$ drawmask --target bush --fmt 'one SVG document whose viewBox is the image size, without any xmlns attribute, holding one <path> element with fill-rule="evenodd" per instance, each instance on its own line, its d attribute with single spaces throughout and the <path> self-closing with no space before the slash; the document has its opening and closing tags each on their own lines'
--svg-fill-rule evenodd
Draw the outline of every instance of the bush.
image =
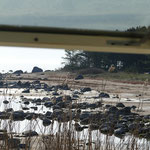
<svg viewBox="0 0 150 150">
<path fill-rule="evenodd" d="M 77 71 L 79 75 L 80 74 L 100 74 L 106 72 L 102 69 L 96 68 L 85 68 L 87 69 L 82 69 Z"/>
</svg>

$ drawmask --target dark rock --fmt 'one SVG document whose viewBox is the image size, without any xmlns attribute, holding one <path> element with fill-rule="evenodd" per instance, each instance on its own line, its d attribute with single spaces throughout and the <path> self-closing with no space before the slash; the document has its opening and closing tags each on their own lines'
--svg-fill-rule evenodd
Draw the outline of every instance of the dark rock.
<svg viewBox="0 0 150 150">
<path fill-rule="evenodd" d="M 52 122 L 48 119 L 46 118 L 44 119 L 43 120 L 43 126 L 49 126 L 51 123 Z"/>
<path fill-rule="evenodd" d="M 46 107 L 52 107 L 54 104 L 51 102 L 45 102 L 44 105 Z"/>
<path fill-rule="evenodd" d="M 38 136 L 38 133 L 35 131 L 30 130 L 26 131 L 22 133 L 25 137 L 29 137 Z"/>
<path fill-rule="evenodd" d="M 47 111 L 45 115 L 47 117 L 45 118 L 52 119 L 52 112 L 48 111 Z"/>
<path fill-rule="evenodd" d="M 82 112 L 80 115 L 80 120 L 82 120 L 86 118 L 89 118 L 90 116 L 90 112 Z"/>
<path fill-rule="evenodd" d="M 131 107 L 125 107 L 123 108 L 119 110 L 118 110 L 117 114 L 120 115 L 130 115 L 131 113 Z"/>
<path fill-rule="evenodd" d="M 118 112 L 118 108 L 114 106 L 111 106 L 108 111 L 110 113 L 114 113 Z"/>
<path fill-rule="evenodd" d="M 102 92 L 99 94 L 99 98 L 110 98 L 109 94 Z"/>
<path fill-rule="evenodd" d="M 22 91 L 22 93 L 30 93 L 30 89 L 25 89 L 27 90 Z"/>
<path fill-rule="evenodd" d="M 1 80 L 0 83 L 0 88 L 2 88 L 4 84 Z"/>
<path fill-rule="evenodd" d="M 118 103 L 117 102 L 116 107 L 124 107 L 126 106 L 122 103 Z"/>
<path fill-rule="evenodd" d="M 84 79 L 83 75 L 79 74 L 81 75 L 79 75 L 74 79 L 77 80 Z"/>
<path fill-rule="evenodd" d="M 64 112 L 60 109 L 54 109 L 52 115 L 54 117 L 56 117 L 62 114 Z"/>
<path fill-rule="evenodd" d="M 90 122 L 90 118 L 84 118 L 86 119 L 81 120 L 80 124 L 83 125 L 88 125 Z"/>
<path fill-rule="evenodd" d="M 80 89 L 82 93 L 83 92 L 87 92 L 91 91 L 91 88 L 87 87 L 88 88 L 82 88 Z"/>
<path fill-rule="evenodd" d="M 114 135 L 120 137 L 118 136 L 123 136 L 126 132 L 124 128 L 119 128 L 115 130 L 114 131 Z"/>
<path fill-rule="evenodd" d="M 45 97 L 41 100 L 44 101 L 50 101 L 50 98 L 49 97 Z"/>
<path fill-rule="evenodd" d="M 56 92 L 53 92 L 52 95 L 57 96 L 60 94 Z"/>
<path fill-rule="evenodd" d="M 22 149 L 28 149 L 28 146 L 25 144 L 19 144 L 19 148 Z"/>
<path fill-rule="evenodd" d="M 22 107 L 22 110 L 29 110 L 29 108 L 27 107 Z"/>
<path fill-rule="evenodd" d="M 12 113 L 12 119 L 15 121 L 23 121 L 25 118 L 26 114 L 22 111 L 16 111 Z"/>
<path fill-rule="evenodd" d="M 37 108 L 39 107 L 33 106 L 29 108 L 36 110 L 35 111 L 39 109 Z"/>
<path fill-rule="evenodd" d="M 101 126 L 100 131 L 105 134 L 112 134 L 113 132 L 113 128 L 110 126 Z"/>
<path fill-rule="evenodd" d="M 32 71 L 32 73 L 35 73 L 42 72 L 44 71 L 40 68 L 35 66 Z"/>
<path fill-rule="evenodd" d="M 90 124 L 89 127 L 90 130 L 97 130 L 101 127 L 99 125 L 95 124 Z"/>
<path fill-rule="evenodd" d="M 23 74 L 23 71 L 21 70 L 17 70 L 12 74 L 20 74 L 18 75 Z"/>
<path fill-rule="evenodd" d="M 4 104 L 8 104 L 10 102 L 6 100 L 3 101 Z"/>
<path fill-rule="evenodd" d="M 29 101 L 25 101 L 24 103 L 25 105 L 29 105 L 30 102 Z"/>
</svg>

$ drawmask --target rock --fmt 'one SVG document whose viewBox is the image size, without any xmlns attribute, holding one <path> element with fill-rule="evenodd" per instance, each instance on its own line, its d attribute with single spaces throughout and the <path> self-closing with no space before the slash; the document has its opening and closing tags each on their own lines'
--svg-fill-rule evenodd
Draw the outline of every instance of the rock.
<svg viewBox="0 0 150 150">
<path fill-rule="evenodd" d="M 109 94 L 102 92 L 99 94 L 99 98 L 110 98 Z"/>
<path fill-rule="evenodd" d="M 29 105 L 30 102 L 29 101 L 25 101 L 24 103 L 25 105 Z"/>
<path fill-rule="evenodd" d="M 118 110 L 117 114 L 120 115 L 130 115 L 131 113 L 131 107 L 125 107 L 123 108 L 119 110 Z"/>
<path fill-rule="evenodd" d="M 90 112 L 82 112 L 80 115 L 80 120 L 82 120 L 86 118 L 89 118 L 90 116 Z"/>
<path fill-rule="evenodd" d="M 117 102 L 116 107 L 124 107 L 126 106 L 122 103 L 118 103 Z"/>
<path fill-rule="evenodd" d="M 83 125 L 88 125 L 90 122 L 90 118 L 84 118 L 86 119 L 81 120 L 80 124 Z"/>
<path fill-rule="evenodd" d="M 22 107 L 22 110 L 29 110 L 29 108 L 27 107 Z"/>
<path fill-rule="evenodd" d="M 32 73 L 35 73 L 42 72 L 44 71 L 40 68 L 35 66 L 32 71 Z"/>
<path fill-rule="evenodd" d="M 29 108 L 36 110 L 35 111 L 39 109 L 37 108 L 39 107 L 33 106 Z"/>
<path fill-rule="evenodd" d="M 50 98 L 49 97 L 45 97 L 41 100 L 44 101 L 50 101 Z"/>
<path fill-rule="evenodd" d="M 16 111 L 12 113 L 12 119 L 15 121 L 23 121 L 24 120 L 26 115 L 25 114 L 23 111 Z"/>
<path fill-rule="evenodd" d="M 114 106 L 111 106 L 108 111 L 110 113 L 117 113 L 118 112 L 118 108 Z"/>
<path fill-rule="evenodd" d="M 1 80 L 0 83 L 0 88 L 2 88 L 4 84 Z"/>
<path fill-rule="evenodd" d="M 4 104 L 8 104 L 10 102 L 6 100 L 3 101 Z"/>
<path fill-rule="evenodd" d="M 82 93 L 83 92 L 87 92 L 91 91 L 91 88 L 87 87 L 86 88 L 82 88 L 80 89 Z"/>
<path fill-rule="evenodd" d="M 35 131 L 30 130 L 26 131 L 22 133 L 25 137 L 29 137 L 38 136 L 38 133 Z"/>
<path fill-rule="evenodd" d="M 52 107 L 54 104 L 51 102 L 45 102 L 44 105 L 46 107 Z"/>
<path fill-rule="evenodd" d="M 28 149 L 28 146 L 25 144 L 19 144 L 19 149 Z"/>
<path fill-rule="evenodd" d="M 18 75 L 23 74 L 23 71 L 21 70 L 17 70 L 12 74 L 18 74 L 16 75 L 20 74 Z"/>
<path fill-rule="evenodd" d="M 102 126 L 100 129 L 101 132 L 105 134 L 112 134 L 113 132 L 113 128 L 110 126 Z"/>
<path fill-rule="evenodd" d="M 30 89 L 25 89 L 27 90 L 22 91 L 22 93 L 30 93 Z"/>
<path fill-rule="evenodd" d="M 54 117 L 56 117 L 62 114 L 64 112 L 60 109 L 54 109 L 52 115 Z"/>
<path fill-rule="evenodd" d="M 101 127 L 99 125 L 95 124 L 90 124 L 89 127 L 90 130 L 97 130 Z"/>
<path fill-rule="evenodd" d="M 84 79 L 83 75 L 79 74 L 81 75 L 79 75 L 74 79 L 77 80 Z"/>
<path fill-rule="evenodd" d="M 125 134 L 125 130 L 122 126 L 121 128 L 119 128 L 115 130 L 114 131 L 114 135 L 117 136 L 123 136 Z"/>
<path fill-rule="evenodd" d="M 53 92 L 52 95 L 57 96 L 60 94 L 56 92 Z"/>
<path fill-rule="evenodd" d="M 49 126 L 51 123 L 52 122 L 48 119 L 46 118 L 44 119 L 43 120 L 43 126 Z"/>
</svg>

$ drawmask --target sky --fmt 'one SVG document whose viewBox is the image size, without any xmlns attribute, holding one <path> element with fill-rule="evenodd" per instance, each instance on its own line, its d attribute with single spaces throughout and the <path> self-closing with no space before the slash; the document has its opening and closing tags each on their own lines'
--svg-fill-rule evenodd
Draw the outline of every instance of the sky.
<svg viewBox="0 0 150 150">
<path fill-rule="evenodd" d="M 150 25 L 150 14 L 149 7 L 150 9 L 150 4 L 149 0 L 41 0 L 0 0 L 0 24 L 15 25 L 37 26 L 60 27 L 80 28 L 93 29 L 116 30 L 116 29 L 121 30 L 125 30 L 132 27 L 141 26 L 146 25 L 146 26 Z"/>
<path fill-rule="evenodd" d="M 22 69 L 20 70 L 31 72 L 34 66 L 37 66 L 43 69 L 44 70 L 54 70 L 59 68 L 62 67 L 62 64 L 61 64 L 63 61 L 62 57 L 66 56 L 64 50 L 52 49 L 31 48 L 13 47 L 0 47 L 0 72 L 2 73 L 4 69 L 4 72 L 8 72 L 10 70 L 16 71 Z"/>
</svg>

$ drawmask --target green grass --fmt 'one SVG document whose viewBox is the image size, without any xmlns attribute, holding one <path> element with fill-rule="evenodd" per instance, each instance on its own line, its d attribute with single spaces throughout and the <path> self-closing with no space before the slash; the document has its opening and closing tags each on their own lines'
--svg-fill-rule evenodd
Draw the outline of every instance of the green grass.
<svg viewBox="0 0 150 150">
<path fill-rule="evenodd" d="M 144 74 L 132 73 L 120 72 L 114 73 L 104 72 L 106 73 L 96 74 L 84 75 L 85 77 L 96 78 L 101 78 L 109 80 L 113 80 L 128 81 L 144 81 L 146 80 L 150 81 L 150 75 L 148 74 Z"/>
</svg>

